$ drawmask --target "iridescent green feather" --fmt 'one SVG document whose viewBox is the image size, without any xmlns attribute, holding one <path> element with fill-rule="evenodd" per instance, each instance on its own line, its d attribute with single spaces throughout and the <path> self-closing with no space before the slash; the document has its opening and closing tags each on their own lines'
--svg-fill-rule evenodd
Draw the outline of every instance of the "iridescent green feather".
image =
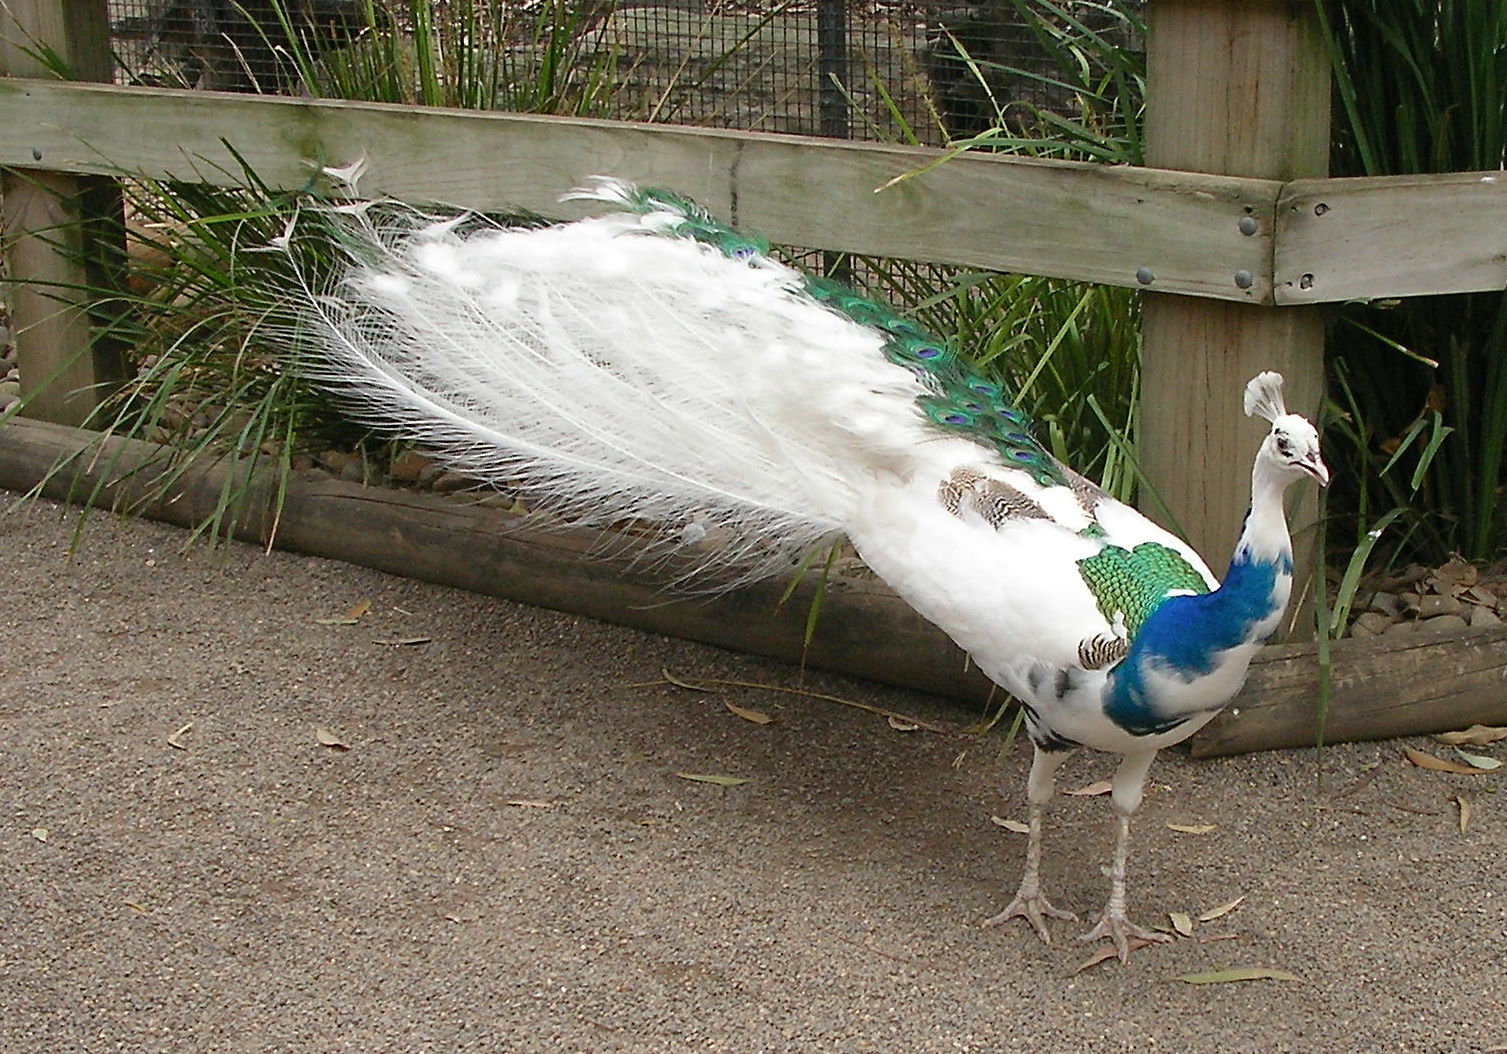
<svg viewBox="0 0 1507 1054">
<path fill-rule="evenodd" d="M 929 391 L 917 399 L 918 408 L 934 426 L 995 450 L 1007 464 L 1028 472 L 1041 486 L 1068 485 L 1061 466 L 1032 435 L 1030 419 L 1011 403 L 1002 387 L 978 374 L 948 343 L 895 312 L 889 305 L 861 296 L 845 285 L 822 277 L 803 276 L 803 291 L 814 301 L 886 336 L 883 351 L 893 363 L 909 368 Z M 720 223 L 696 203 L 664 190 L 642 187 L 623 207 L 639 214 L 662 213 L 679 218 L 670 228 L 677 234 L 712 246 L 733 259 L 747 259 L 768 254 L 768 242 L 741 233 Z"/>
<path fill-rule="evenodd" d="M 1174 591 L 1208 593 L 1210 587 L 1200 573 L 1176 550 L 1156 542 L 1143 542 L 1130 550 L 1109 544 L 1096 554 L 1078 561 L 1080 573 L 1105 618 L 1113 623 L 1118 613 L 1132 638 L 1149 615 Z"/>
</svg>

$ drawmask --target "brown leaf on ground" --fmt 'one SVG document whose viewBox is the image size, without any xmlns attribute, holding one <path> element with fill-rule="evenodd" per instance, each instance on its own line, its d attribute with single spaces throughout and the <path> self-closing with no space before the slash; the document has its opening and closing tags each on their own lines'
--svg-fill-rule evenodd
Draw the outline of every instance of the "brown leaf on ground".
<svg viewBox="0 0 1507 1054">
<path fill-rule="evenodd" d="M 1458 819 L 1459 830 L 1462 834 L 1466 833 L 1469 824 L 1472 816 L 1472 807 L 1468 799 L 1457 794 L 1454 799 L 1458 807 L 1459 814 Z"/>
<path fill-rule="evenodd" d="M 1029 834 L 1029 828 L 1028 824 L 1017 820 L 1004 818 L 997 816 L 991 816 L 990 821 L 995 825 L 1016 833 L 1025 834 Z"/>
<path fill-rule="evenodd" d="M 324 726 L 316 726 L 315 735 L 318 742 L 322 745 L 338 752 L 348 751 L 351 747 L 337 733 Z"/>
<path fill-rule="evenodd" d="M 190 721 L 166 737 L 166 741 L 169 746 L 175 749 L 182 750 L 188 750 L 187 744 L 183 741 L 182 737 L 192 729 L 194 722 Z"/>
<path fill-rule="evenodd" d="M 343 615 L 336 617 L 316 619 L 315 623 L 319 625 L 354 625 L 371 609 L 371 600 L 362 600 L 353 606 Z"/>
<path fill-rule="evenodd" d="M 1080 788 L 1063 791 L 1064 794 L 1076 796 L 1094 796 L 1107 794 L 1111 792 L 1112 788 L 1111 782 L 1106 780 L 1096 782 Z"/>
<path fill-rule="evenodd" d="M 1245 895 L 1243 894 L 1228 902 L 1200 913 L 1196 918 L 1201 922 L 1209 922 L 1220 918 L 1234 911 L 1245 900 Z"/>
<path fill-rule="evenodd" d="M 1192 917 L 1186 912 L 1169 912 L 1169 918 L 1176 933 L 1183 937 L 1191 937 L 1194 930 L 1194 923 Z"/>
<path fill-rule="evenodd" d="M 772 716 L 762 711 L 740 706 L 730 702 L 724 702 L 725 708 L 731 713 L 749 722 L 762 725 L 770 724 L 774 720 Z"/>
<path fill-rule="evenodd" d="M 739 786 L 750 782 L 749 778 L 715 774 L 697 773 L 682 771 L 678 771 L 674 774 L 680 778 L 689 781 L 727 787 Z"/>
<path fill-rule="evenodd" d="M 1191 984 L 1197 985 L 1231 983 L 1244 981 L 1261 980 L 1301 981 L 1301 978 L 1287 971 L 1269 967 L 1234 967 L 1216 971 L 1180 975 L 1175 979 Z"/>
<path fill-rule="evenodd" d="M 1116 948 L 1111 944 L 1101 948 L 1086 960 L 1073 969 L 1071 973 L 1075 974 L 1083 972 L 1106 961 L 1116 959 L 1118 955 Z M 1134 951 L 1153 946 L 1161 942 L 1147 940 L 1131 936 L 1128 940 L 1128 947 L 1130 951 Z"/>
<path fill-rule="evenodd" d="M 1210 833 L 1217 829 L 1217 825 L 1213 824 L 1190 824 L 1172 823 L 1170 822 L 1165 825 L 1170 829 L 1178 832 L 1199 835 Z"/>
<path fill-rule="evenodd" d="M 1458 774 L 1479 774 L 1482 770 L 1463 763 L 1441 758 L 1418 749 L 1411 747 L 1405 747 L 1404 751 L 1407 758 L 1416 766 L 1427 770 Z"/>
<path fill-rule="evenodd" d="M 1474 746 L 1484 746 L 1507 738 L 1507 727 L 1475 724 L 1464 730 L 1442 733 L 1432 736 L 1437 741 L 1448 745 L 1457 746 L 1467 745 Z"/>
</svg>

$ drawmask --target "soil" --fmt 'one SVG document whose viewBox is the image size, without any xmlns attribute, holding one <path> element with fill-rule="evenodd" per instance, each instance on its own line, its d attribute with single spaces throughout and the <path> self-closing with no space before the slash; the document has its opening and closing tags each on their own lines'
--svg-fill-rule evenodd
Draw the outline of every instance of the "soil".
<svg viewBox="0 0 1507 1054">
<path fill-rule="evenodd" d="M 1137 822 L 1131 866 L 1131 914 L 1146 925 L 1190 915 L 1193 935 L 1078 971 L 1094 950 L 1073 939 L 1087 924 L 1057 923 L 1049 946 L 1020 924 L 981 929 L 1017 883 L 1025 839 L 990 818 L 1021 820 L 1029 749 L 1003 732 L 966 733 L 978 716 L 942 700 L 828 676 L 330 562 L 236 545 L 213 550 L 168 527 L 93 515 L 70 556 L 76 512 L 0 494 L 0 551 L 7 567 L 1 628 L 0 1049 L 7 1051 L 887 1051 L 1481 1051 L 1507 1048 L 1507 777 L 1426 772 L 1403 760 L 1403 746 L 1454 756 L 1432 740 L 1351 745 L 1195 762 L 1176 750 L 1159 759 Z M 1056 903 L 1089 918 L 1102 906 L 1114 827 L 1104 797 L 1062 796 L 1049 814 L 1043 883 Z M 699 693 L 665 682 L 664 671 L 687 677 L 806 688 L 957 729 L 900 731 L 882 715 L 811 696 L 733 685 Z M 1234 967 L 1276 968 L 1297 978 L 1193 985 L 1178 978 Z M 1085 754 L 1063 770 L 1065 790 L 1106 778 L 1113 759 Z M 1206 922 L 1197 915 L 1239 899 L 1237 908 Z M 732 786 L 684 774 L 746 779 Z M 774 718 L 757 724 L 728 705 Z"/>
</svg>

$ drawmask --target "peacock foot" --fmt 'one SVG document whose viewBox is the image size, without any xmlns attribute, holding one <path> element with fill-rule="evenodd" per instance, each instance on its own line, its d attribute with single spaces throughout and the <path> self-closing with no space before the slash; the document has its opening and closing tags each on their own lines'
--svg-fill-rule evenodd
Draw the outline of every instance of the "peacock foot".
<svg viewBox="0 0 1507 1054">
<path fill-rule="evenodd" d="M 1170 934 L 1147 930 L 1129 921 L 1123 913 L 1116 913 L 1106 910 L 1095 927 L 1079 939 L 1089 942 L 1107 938 L 1114 944 L 1121 963 L 1127 962 L 1130 951 L 1158 943 L 1170 942 L 1173 938 Z"/>
<path fill-rule="evenodd" d="M 1050 944 L 1050 935 L 1045 923 L 1045 918 L 1074 921 L 1078 918 L 1075 914 L 1056 908 L 1038 891 L 1032 892 L 1022 889 L 1002 912 L 985 920 L 981 926 L 988 927 L 998 926 L 1011 919 L 1018 917 L 1026 919 L 1033 927 L 1043 942 Z"/>
</svg>

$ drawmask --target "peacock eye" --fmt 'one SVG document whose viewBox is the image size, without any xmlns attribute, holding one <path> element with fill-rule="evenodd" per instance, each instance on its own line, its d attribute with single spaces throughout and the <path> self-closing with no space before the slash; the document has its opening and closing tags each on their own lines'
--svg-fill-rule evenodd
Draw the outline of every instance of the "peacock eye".
<svg viewBox="0 0 1507 1054">
<path fill-rule="evenodd" d="M 1292 450 L 1291 445 L 1288 439 L 1285 435 L 1279 434 L 1276 437 L 1276 448 L 1279 454 L 1286 456 L 1290 454 Z"/>
</svg>

